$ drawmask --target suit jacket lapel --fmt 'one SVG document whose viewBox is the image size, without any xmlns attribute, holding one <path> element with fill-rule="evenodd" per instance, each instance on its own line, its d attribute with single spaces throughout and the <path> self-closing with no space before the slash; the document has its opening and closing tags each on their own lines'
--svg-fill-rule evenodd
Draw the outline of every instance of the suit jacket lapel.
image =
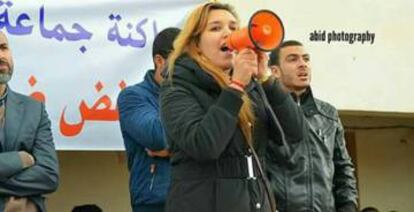
<svg viewBox="0 0 414 212">
<path fill-rule="evenodd" d="M 5 142 L 9 144 L 4 145 L 5 149 L 7 149 L 7 146 L 14 146 L 15 141 L 17 138 L 20 128 L 22 122 L 23 114 L 24 110 L 23 103 L 17 94 L 15 93 L 9 88 L 6 105 L 5 124 Z"/>
</svg>

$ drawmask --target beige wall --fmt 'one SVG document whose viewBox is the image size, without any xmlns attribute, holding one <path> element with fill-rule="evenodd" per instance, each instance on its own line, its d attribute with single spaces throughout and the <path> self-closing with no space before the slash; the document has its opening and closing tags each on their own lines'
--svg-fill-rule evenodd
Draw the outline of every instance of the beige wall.
<svg viewBox="0 0 414 212">
<path fill-rule="evenodd" d="M 393 130 L 376 130 L 357 132 L 357 147 L 359 186 L 360 192 L 361 206 L 367 206 L 372 205 L 377 207 L 382 211 L 386 211 L 395 210 L 399 212 L 410 212 L 414 211 L 414 204 L 413 200 L 414 196 L 414 134 L 413 130 L 401 129 Z"/>
<path fill-rule="evenodd" d="M 124 155 L 118 152 L 59 152 L 59 156 L 61 176 L 60 186 L 58 191 L 48 197 L 48 210 L 51 212 L 70 212 L 75 205 L 88 204 L 97 204 L 106 212 L 126 212 L 131 211 L 129 202 L 128 179 L 128 173 L 124 159 Z"/>
<path fill-rule="evenodd" d="M 371 206 L 376 206 L 383 212 L 394 210 L 401 212 L 410 212 L 414 211 L 414 168 L 414 129 L 406 129 L 359 130 L 354 130 L 356 134 L 358 175 L 360 194 L 360 203 L 362 207 Z M 117 152 L 59 152 L 59 157 L 61 169 L 61 182 L 59 190 L 49 197 L 48 205 L 49 211 L 70 211 L 74 205 L 89 203 L 96 203 L 106 211 L 113 212 L 126 212 L 131 211 L 129 206 L 128 173 L 124 159 L 124 154 Z M 365 126 L 364 127 L 407 125 L 414 125 L 414 118 L 374 118 L 347 116 L 342 118 L 347 127 Z"/>
<path fill-rule="evenodd" d="M 393 210 L 400 212 L 410 212 L 414 211 L 414 204 L 413 200 L 414 194 L 414 116 L 406 114 L 381 114 L 357 115 L 352 115 L 342 116 L 345 126 L 355 132 L 358 175 L 358 182 L 360 193 L 360 207 L 375 206 L 382 212 L 387 212 Z"/>
</svg>

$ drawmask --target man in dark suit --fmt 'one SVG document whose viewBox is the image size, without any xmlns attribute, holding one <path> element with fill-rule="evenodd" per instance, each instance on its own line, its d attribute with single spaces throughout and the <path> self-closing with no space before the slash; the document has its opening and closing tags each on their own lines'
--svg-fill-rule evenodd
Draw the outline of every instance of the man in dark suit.
<svg viewBox="0 0 414 212">
<path fill-rule="evenodd" d="M 38 102 L 27 96 L 14 92 L 7 84 L 11 78 L 13 73 L 13 61 L 11 52 L 6 35 L 0 31 L 0 211 L 9 212 L 37 212 L 46 211 L 43 195 L 54 191 L 57 189 L 59 177 L 58 163 L 52 136 L 50 121 L 46 112 L 44 104 Z"/>
</svg>

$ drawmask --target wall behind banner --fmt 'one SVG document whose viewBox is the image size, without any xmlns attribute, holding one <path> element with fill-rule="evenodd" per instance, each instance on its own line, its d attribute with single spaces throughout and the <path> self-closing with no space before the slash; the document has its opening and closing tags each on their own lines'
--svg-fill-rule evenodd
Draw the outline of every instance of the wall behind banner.
<svg viewBox="0 0 414 212">
<path fill-rule="evenodd" d="M 411 54 L 414 44 L 412 40 L 414 33 L 410 26 L 413 19 L 414 1 L 408 0 L 397 0 L 390 4 L 369 0 L 352 0 L 348 1 L 334 0 L 316 0 L 312 1 L 290 0 L 271 1 L 267 0 L 243 1 L 227 0 L 223 1 L 234 5 L 245 23 L 256 10 L 263 9 L 270 9 L 279 15 L 285 27 L 286 34 L 285 39 L 295 39 L 304 43 L 310 53 L 313 67 L 313 87 L 316 95 L 332 103 L 340 109 L 345 110 L 352 110 L 414 113 L 414 96 L 412 92 L 414 88 L 412 81 L 414 77 Z M 346 41 L 328 41 L 328 35 L 332 35 L 334 30 L 336 34 L 359 33 L 375 33 L 374 42 L 368 41 L 364 43 L 357 41 L 351 44 Z M 311 35 L 315 31 L 321 34 L 325 33 L 325 40 L 310 41 Z"/>
<path fill-rule="evenodd" d="M 359 185 L 361 204 L 362 207 L 371 206 L 375 206 L 382 211 L 386 212 L 394 210 L 400 212 L 409 212 L 414 211 L 414 203 L 412 199 L 414 195 L 414 130 L 399 129 L 393 130 L 374 130 L 370 132 L 364 131 L 357 133 L 358 145 Z"/>
<path fill-rule="evenodd" d="M 353 159 L 358 169 L 358 180 L 361 207 L 376 206 L 383 212 L 394 210 L 401 212 L 414 212 L 414 204 L 412 200 L 414 193 L 414 171 L 413 167 L 414 161 L 414 129 L 391 129 L 363 130 L 355 130 L 356 155 Z M 105 212 L 131 212 L 129 199 L 127 166 L 124 153 L 118 152 L 79 152 L 61 151 L 58 156 L 61 168 L 61 182 L 57 192 L 48 197 L 48 208 L 51 212 L 68 211 L 76 205 L 91 203 L 97 204 L 103 208 Z M 409 119 L 405 118 L 371 118 L 369 122 L 364 118 L 352 116 L 341 116 L 346 128 L 362 124 L 366 126 L 383 125 L 406 125 L 414 122 L 414 118 Z"/>
</svg>

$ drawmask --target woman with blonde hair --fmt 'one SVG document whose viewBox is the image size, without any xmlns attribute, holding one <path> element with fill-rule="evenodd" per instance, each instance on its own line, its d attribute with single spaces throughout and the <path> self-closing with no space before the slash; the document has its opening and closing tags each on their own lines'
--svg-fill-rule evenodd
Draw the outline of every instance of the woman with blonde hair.
<svg viewBox="0 0 414 212">
<path fill-rule="evenodd" d="M 303 120 L 298 108 L 291 97 L 281 89 L 279 83 L 272 78 L 267 70 L 267 54 L 249 49 L 244 49 L 237 53 L 229 50 L 226 45 L 226 39 L 231 32 L 239 28 L 239 21 L 233 8 L 227 4 L 207 3 L 196 8 L 190 15 L 184 27 L 174 43 L 174 49 L 169 58 L 169 80 L 165 80 L 162 86 L 160 96 L 161 116 L 172 155 L 171 159 L 172 169 L 171 184 L 167 201 L 167 212 L 250 212 L 255 211 L 268 212 L 276 210 L 261 163 L 269 143 L 280 144 L 281 133 L 270 117 L 269 110 L 273 111 L 278 117 L 288 142 L 294 142 L 303 138 Z M 262 94 L 268 98 L 268 108 L 259 91 L 262 85 Z"/>
</svg>

